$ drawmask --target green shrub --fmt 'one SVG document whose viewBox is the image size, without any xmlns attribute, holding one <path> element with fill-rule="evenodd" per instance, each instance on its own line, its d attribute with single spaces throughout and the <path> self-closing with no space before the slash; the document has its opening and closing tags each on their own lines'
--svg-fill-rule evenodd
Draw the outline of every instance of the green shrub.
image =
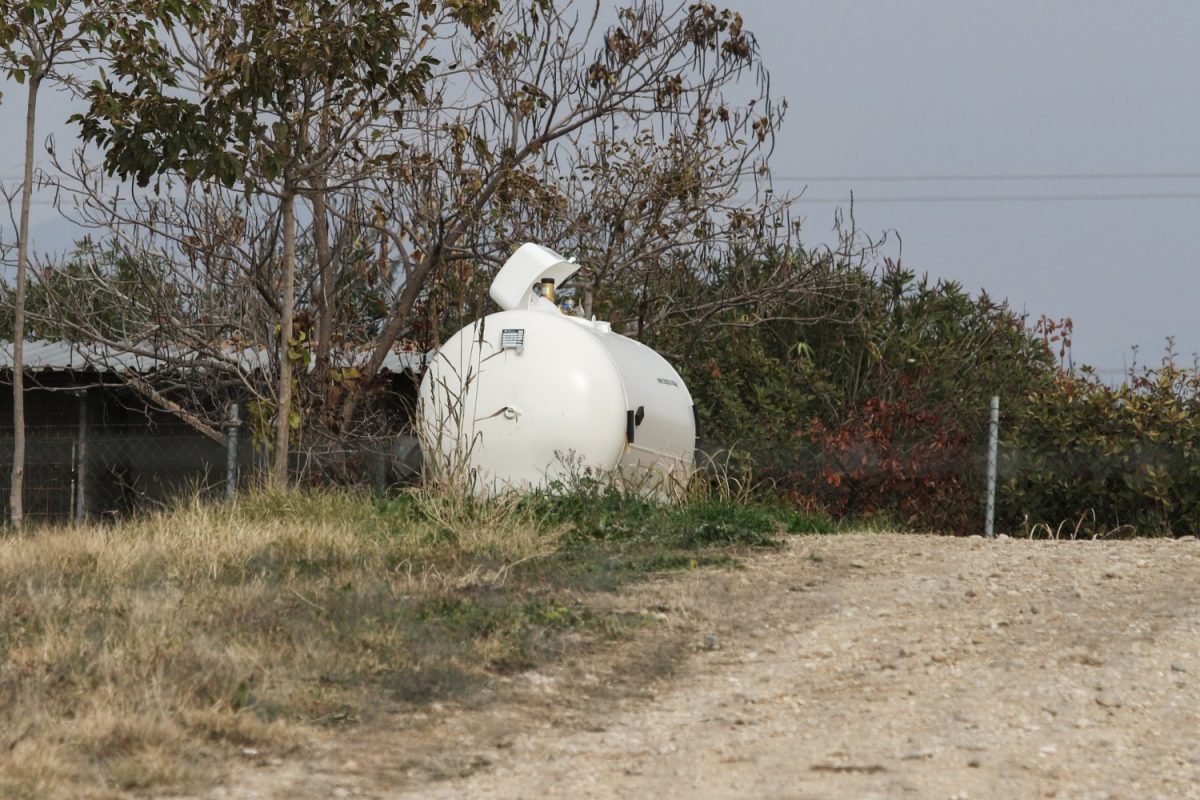
<svg viewBox="0 0 1200 800">
<path fill-rule="evenodd" d="M 571 536 L 600 540 L 621 540 L 633 538 L 645 538 L 657 525 L 664 512 L 662 505 L 649 498 L 628 490 L 613 482 L 584 476 L 568 483 L 557 483 L 540 492 L 530 495 L 526 502 L 536 516 L 546 524 L 569 525 Z"/>
<path fill-rule="evenodd" d="M 975 533 L 980 527 L 988 400 L 994 394 L 1020 398 L 1050 383 L 1058 368 L 1046 342 L 1005 305 L 984 295 L 972 297 L 954 282 L 933 282 L 887 260 L 879 273 L 810 256 L 814 291 L 775 316 L 744 309 L 711 318 L 704 328 L 658 337 L 654 345 L 676 354 L 699 410 L 704 445 L 731 449 L 736 457 L 749 457 L 759 486 L 800 509 L 850 519 L 884 514 L 911 528 Z"/>
<path fill-rule="evenodd" d="M 756 547 L 774 547 L 780 543 L 777 537 L 782 527 L 778 516 L 763 506 L 741 506 L 723 502 L 704 502 L 679 509 L 672 516 L 671 522 L 679 541 L 688 547 L 702 547 L 740 545 Z"/>
<path fill-rule="evenodd" d="M 1109 386 L 1088 369 L 1062 374 L 1046 389 L 1031 394 L 1005 421 L 1001 452 L 1000 525 L 1008 529 L 1039 535 L 1180 534 L 1200 531 L 1200 377 L 1195 368 L 1181 367 L 1170 349 L 1159 367 L 1135 369 L 1119 386 Z"/>
</svg>

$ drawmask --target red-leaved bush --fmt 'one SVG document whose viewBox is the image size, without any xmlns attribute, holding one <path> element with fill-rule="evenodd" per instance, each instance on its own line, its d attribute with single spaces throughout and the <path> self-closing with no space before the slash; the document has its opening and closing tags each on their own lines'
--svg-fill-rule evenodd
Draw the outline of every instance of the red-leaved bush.
<svg viewBox="0 0 1200 800">
<path fill-rule="evenodd" d="M 961 419 L 921 404 L 919 397 L 893 400 L 872 397 L 837 427 L 815 418 L 796 433 L 812 447 L 812 455 L 805 469 L 791 471 L 783 482 L 793 498 L 837 516 L 868 516 L 884 512 L 906 527 L 969 533 L 980 527 L 979 496 L 981 465 L 974 435 L 969 435 Z"/>
</svg>

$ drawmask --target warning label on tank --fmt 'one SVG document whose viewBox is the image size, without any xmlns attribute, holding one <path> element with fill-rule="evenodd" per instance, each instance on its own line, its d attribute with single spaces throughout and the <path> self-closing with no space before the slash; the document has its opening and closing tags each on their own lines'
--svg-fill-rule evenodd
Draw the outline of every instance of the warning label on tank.
<svg viewBox="0 0 1200 800">
<path fill-rule="evenodd" d="M 503 329 L 501 336 L 501 349 L 522 349 L 524 345 L 524 329 Z"/>
</svg>

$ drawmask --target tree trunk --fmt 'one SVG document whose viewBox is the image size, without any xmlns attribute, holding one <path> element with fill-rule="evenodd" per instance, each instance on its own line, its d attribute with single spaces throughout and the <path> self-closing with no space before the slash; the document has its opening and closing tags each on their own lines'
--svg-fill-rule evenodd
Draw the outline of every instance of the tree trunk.
<svg viewBox="0 0 1200 800">
<path fill-rule="evenodd" d="M 274 467 L 271 482 L 272 487 L 279 490 L 285 489 L 288 484 L 289 443 L 291 426 L 292 385 L 293 373 L 289 352 L 293 323 L 295 280 L 295 218 L 294 211 L 295 191 L 289 179 L 285 179 L 285 186 L 282 199 L 283 279 L 279 339 L 279 380 Z"/>
<path fill-rule="evenodd" d="M 364 387 L 374 380 L 395 342 L 399 337 L 418 298 L 430 274 L 438 263 L 444 250 L 456 243 L 461 233 L 461 227 L 455 226 L 447 236 L 436 243 L 408 277 L 408 282 L 391 311 L 387 325 L 378 338 L 374 349 L 358 381 L 343 403 L 341 414 L 341 427 L 344 432 L 349 429 Z"/>
<path fill-rule="evenodd" d="M 333 305 L 331 299 L 334 288 L 332 257 L 329 241 L 329 230 L 327 208 L 327 180 L 323 170 L 315 181 L 315 191 L 312 195 L 314 244 L 316 252 L 318 272 L 318 282 L 316 302 L 318 310 L 316 364 L 316 375 L 321 384 L 321 411 L 328 415 L 327 405 L 329 397 L 329 374 L 333 333 Z M 319 146 L 323 148 L 328 145 L 331 120 L 331 109 L 327 106 L 322 109 L 319 130 Z M 332 94 L 332 85 L 327 81 L 324 89 L 327 95 Z"/>
<path fill-rule="evenodd" d="M 333 288 L 333 269 L 328 234 L 328 222 L 324 181 L 321 181 L 312 196 L 313 214 L 313 234 L 319 273 L 317 296 L 316 302 L 318 307 L 317 349 L 315 361 L 317 378 L 322 382 L 322 402 L 328 399 L 328 372 L 330 368 L 333 320 L 333 306 L 331 299 Z"/>
<path fill-rule="evenodd" d="M 450 224 L 432 245 L 421 262 L 407 278 L 408 282 L 392 309 L 387 325 L 379 338 L 359 380 L 348 394 L 341 411 L 341 428 L 348 431 L 364 387 L 374 380 L 393 345 L 404 328 L 426 281 L 445 253 L 455 246 L 464 234 L 468 223 L 465 216 L 461 216 Z M 489 181 L 474 200 L 474 208 L 481 211 L 501 185 L 503 176 L 507 174 L 507 170 L 502 170 Z M 528 143 L 514 159 L 512 163 L 520 163 L 527 155 L 551 140 L 539 136 L 535 141 Z"/>
<path fill-rule="evenodd" d="M 41 81 L 41 76 L 31 75 L 29 79 L 27 108 L 23 182 L 19 225 L 15 307 L 14 312 L 12 382 L 13 400 L 13 452 L 10 491 L 10 522 L 15 529 L 22 529 L 24 520 L 23 503 L 25 460 L 24 370 L 23 345 L 25 322 L 25 301 L 29 244 L 29 222 L 32 190 L 33 160 L 37 96 Z"/>
</svg>

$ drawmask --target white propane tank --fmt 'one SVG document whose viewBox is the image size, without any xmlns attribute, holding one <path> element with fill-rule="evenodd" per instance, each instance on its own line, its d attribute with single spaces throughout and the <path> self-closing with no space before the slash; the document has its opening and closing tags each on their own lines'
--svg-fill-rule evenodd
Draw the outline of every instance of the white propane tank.
<svg viewBox="0 0 1200 800">
<path fill-rule="evenodd" d="M 567 315 L 542 293 L 547 278 L 557 287 L 569 280 L 579 268 L 552 250 L 526 242 L 506 262 L 490 286 L 490 295 L 503 310 L 468 325 L 445 342 L 431 362 L 420 388 L 422 436 L 427 448 L 435 448 L 446 467 L 470 470 L 480 489 L 533 488 L 590 469 L 605 473 L 616 471 L 642 485 L 659 491 L 682 485 L 693 469 L 696 427 L 692 398 L 679 374 L 653 349 L 612 331 L 609 323 Z"/>
</svg>

